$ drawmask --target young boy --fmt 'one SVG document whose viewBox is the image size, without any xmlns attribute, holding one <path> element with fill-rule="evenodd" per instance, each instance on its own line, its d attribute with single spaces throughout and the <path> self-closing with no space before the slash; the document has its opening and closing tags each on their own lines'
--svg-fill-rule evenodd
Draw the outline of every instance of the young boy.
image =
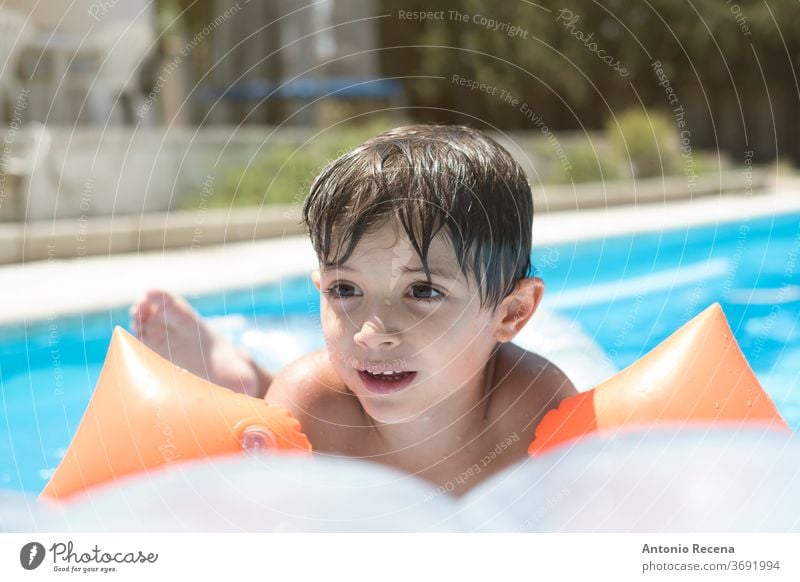
<svg viewBox="0 0 800 582">
<path fill-rule="evenodd" d="M 321 294 L 321 323 L 327 347 L 297 360 L 272 377 L 244 353 L 215 337 L 183 299 L 156 290 L 132 307 L 133 326 L 144 342 L 189 370 L 234 389 L 265 397 L 268 402 L 286 407 L 299 419 L 316 453 L 373 460 L 418 476 L 459 496 L 508 465 L 523 459 L 542 415 L 576 392 L 570 380 L 549 361 L 509 343 L 539 307 L 544 282 L 529 275 L 533 210 L 531 191 L 522 169 L 499 143 L 468 127 L 415 125 L 386 131 L 329 164 L 316 179 L 304 206 L 304 218 L 321 267 L 311 275 Z"/>
</svg>

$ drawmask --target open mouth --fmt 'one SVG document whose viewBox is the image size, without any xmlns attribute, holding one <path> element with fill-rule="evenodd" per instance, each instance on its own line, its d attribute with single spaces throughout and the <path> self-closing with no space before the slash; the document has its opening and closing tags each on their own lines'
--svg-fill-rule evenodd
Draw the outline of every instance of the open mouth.
<svg viewBox="0 0 800 582">
<path fill-rule="evenodd" d="M 397 392 L 409 386 L 413 381 L 417 374 L 415 371 L 399 371 L 371 372 L 364 370 L 359 370 L 358 374 L 367 389 L 373 393 L 382 394 L 387 394 Z"/>
</svg>

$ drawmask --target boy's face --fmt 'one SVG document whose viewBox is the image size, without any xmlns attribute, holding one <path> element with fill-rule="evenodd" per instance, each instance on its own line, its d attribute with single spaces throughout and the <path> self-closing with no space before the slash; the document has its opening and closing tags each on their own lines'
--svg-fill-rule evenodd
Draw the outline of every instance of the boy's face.
<svg viewBox="0 0 800 582">
<path fill-rule="evenodd" d="M 460 272 L 451 245 L 440 236 L 433 240 L 428 256 L 431 284 L 427 280 L 419 259 L 402 227 L 391 221 L 378 230 L 364 235 L 345 264 L 324 269 L 312 276 L 321 293 L 321 320 L 330 360 L 342 379 L 372 418 L 383 423 L 394 423 L 412 419 L 457 390 L 469 387 L 475 389 L 483 382 L 483 371 L 498 340 L 507 342 L 508 310 L 500 307 L 493 313 L 487 308 L 481 308 L 477 284 L 472 277 Z M 401 372 L 386 376 L 382 372 Z"/>
</svg>

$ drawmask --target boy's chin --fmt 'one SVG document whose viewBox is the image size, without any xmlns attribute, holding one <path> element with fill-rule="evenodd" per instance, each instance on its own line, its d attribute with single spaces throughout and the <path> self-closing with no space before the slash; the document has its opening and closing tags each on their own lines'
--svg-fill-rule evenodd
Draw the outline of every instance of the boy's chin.
<svg viewBox="0 0 800 582">
<path fill-rule="evenodd" d="M 379 406 L 370 405 L 367 401 L 366 405 L 362 404 L 365 412 L 377 423 L 388 425 L 398 425 L 414 420 L 424 413 L 426 409 L 418 410 L 411 410 L 406 406 L 393 405 Z"/>
</svg>

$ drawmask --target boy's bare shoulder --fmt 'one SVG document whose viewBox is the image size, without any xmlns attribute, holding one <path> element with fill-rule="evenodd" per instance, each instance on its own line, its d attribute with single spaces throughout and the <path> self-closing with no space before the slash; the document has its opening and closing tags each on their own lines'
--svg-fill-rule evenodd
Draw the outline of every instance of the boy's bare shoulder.
<svg viewBox="0 0 800 582">
<path fill-rule="evenodd" d="M 363 410 L 360 406 L 356 397 L 346 386 L 331 364 L 326 348 L 323 348 L 304 356 L 286 366 L 274 377 L 265 397 L 266 402 L 287 408 L 300 423 L 315 450 L 320 451 L 339 448 L 348 430 L 363 428 L 364 422 Z"/>
<path fill-rule="evenodd" d="M 517 426 L 529 433 L 533 430 L 546 412 L 558 406 L 563 399 L 577 394 L 575 387 L 561 369 L 546 358 L 507 342 L 499 350 L 495 366 L 494 375 L 496 387 L 491 396 L 489 416 L 498 420 L 501 424 Z"/>
</svg>

